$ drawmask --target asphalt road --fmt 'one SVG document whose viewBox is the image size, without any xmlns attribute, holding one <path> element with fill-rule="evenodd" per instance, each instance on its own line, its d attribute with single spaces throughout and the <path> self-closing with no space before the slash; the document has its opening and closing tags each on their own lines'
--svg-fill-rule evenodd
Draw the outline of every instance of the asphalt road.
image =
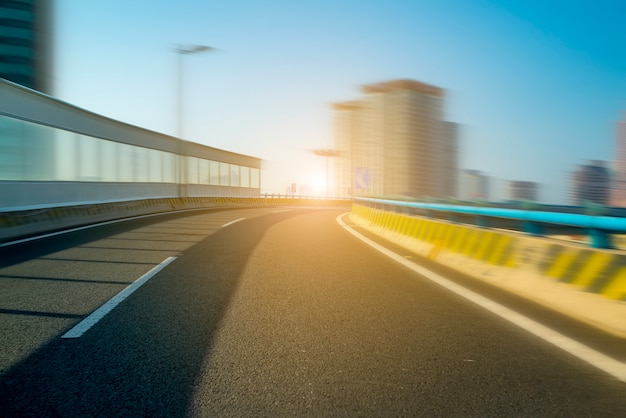
<svg viewBox="0 0 626 418">
<path fill-rule="evenodd" d="M 347 233 L 335 220 L 342 212 L 335 209 L 272 209 L 207 211 L 193 215 L 157 217 L 115 224 L 0 249 L 0 416 L 553 416 L 626 416 L 626 384 L 395 263 Z M 615 356 L 626 353 L 624 341 L 617 340 L 452 273 L 443 271 L 454 279 L 537 318 L 582 338 L 589 338 Z M 177 257 L 79 338 L 61 338 L 67 331 L 139 277 L 169 257 Z"/>
</svg>

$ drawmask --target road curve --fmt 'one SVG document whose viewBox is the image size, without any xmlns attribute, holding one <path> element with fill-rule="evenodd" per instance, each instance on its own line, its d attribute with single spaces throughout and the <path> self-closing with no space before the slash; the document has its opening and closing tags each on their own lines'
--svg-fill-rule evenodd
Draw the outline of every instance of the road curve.
<svg viewBox="0 0 626 418">
<path fill-rule="evenodd" d="M 0 296 L 0 330 L 19 342 L 0 341 L 0 348 L 19 347 L 23 355 L 0 355 L 5 367 L 0 382 L 0 415 L 50 416 L 414 416 L 626 416 L 626 385 L 395 263 L 348 234 L 335 220 L 341 212 L 334 209 L 247 209 L 125 225 L 59 240 L 25 245 L 0 270 L 0 286 L 14 298 Z M 165 258 L 177 257 L 80 337 L 66 340 L 60 336 L 116 293 Z M 47 282 L 61 287 L 43 292 Z M 10 304 L 22 297 L 20 310 Z M 34 282 L 40 289 L 23 287 Z"/>
</svg>

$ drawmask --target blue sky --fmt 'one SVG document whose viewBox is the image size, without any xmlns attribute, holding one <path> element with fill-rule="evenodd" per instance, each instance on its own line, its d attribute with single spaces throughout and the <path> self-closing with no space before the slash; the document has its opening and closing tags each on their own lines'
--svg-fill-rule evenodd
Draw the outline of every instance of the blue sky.
<svg viewBox="0 0 626 418">
<path fill-rule="evenodd" d="M 626 3 L 622 0 L 579 1 L 493 0 L 315 0 L 204 1 L 198 0 L 57 0 L 57 32 L 56 95 L 63 100 L 112 118 L 168 134 L 176 134 L 176 45 L 208 44 L 218 50 L 184 57 L 185 95 L 184 137 L 192 141 L 266 159 L 262 191 L 283 192 L 288 183 L 313 186 L 324 180 L 324 161 L 310 150 L 333 146 L 332 103 L 359 97 L 359 85 L 399 78 L 411 78 L 447 89 L 445 119 L 461 123 L 461 168 L 478 169 L 493 177 L 492 199 L 503 198 L 504 180 L 525 180 L 541 182 L 540 200 L 549 204 L 567 201 L 570 171 L 591 159 L 614 160 L 615 123 L 626 112 Z"/>
</svg>

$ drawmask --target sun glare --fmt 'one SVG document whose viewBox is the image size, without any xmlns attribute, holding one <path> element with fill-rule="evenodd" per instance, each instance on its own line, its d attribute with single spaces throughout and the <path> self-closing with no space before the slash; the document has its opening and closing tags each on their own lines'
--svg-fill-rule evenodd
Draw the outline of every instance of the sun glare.
<svg viewBox="0 0 626 418">
<path fill-rule="evenodd" d="M 312 183 L 314 187 L 314 194 L 317 195 L 321 195 L 324 193 L 325 187 L 325 181 L 323 177 L 314 177 L 312 181 Z"/>
</svg>

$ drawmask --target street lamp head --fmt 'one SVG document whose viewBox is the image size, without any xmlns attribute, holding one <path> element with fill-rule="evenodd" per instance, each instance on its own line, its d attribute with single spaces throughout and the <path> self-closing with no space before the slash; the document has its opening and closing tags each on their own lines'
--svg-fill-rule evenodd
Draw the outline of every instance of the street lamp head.
<svg viewBox="0 0 626 418">
<path fill-rule="evenodd" d="M 179 46 L 175 48 L 175 51 L 180 54 L 188 54 L 199 53 L 207 51 L 214 50 L 215 48 L 209 46 L 203 45 L 195 45 L 191 46 Z"/>
<path fill-rule="evenodd" d="M 339 156 L 340 152 L 339 150 L 333 149 L 315 149 L 314 148 L 313 153 L 318 156 L 329 157 L 334 157 Z"/>
</svg>

